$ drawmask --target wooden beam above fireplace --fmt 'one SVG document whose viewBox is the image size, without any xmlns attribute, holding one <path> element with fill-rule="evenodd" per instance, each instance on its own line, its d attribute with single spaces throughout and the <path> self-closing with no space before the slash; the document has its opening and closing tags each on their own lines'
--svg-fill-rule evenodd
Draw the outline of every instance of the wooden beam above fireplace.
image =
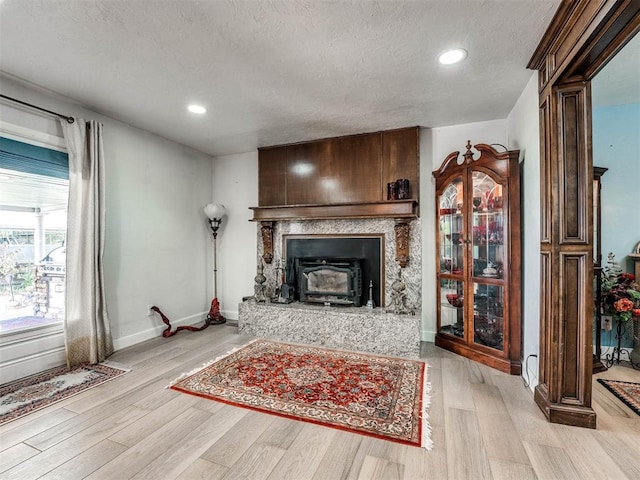
<svg viewBox="0 0 640 480">
<path fill-rule="evenodd" d="M 269 206 L 251 207 L 253 214 L 252 221 L 278 221 L 332 219 L 365 218 L 416 218 L 418 214 L 418 202 L 414 199 L 403 200 L 339 204 L 293 205 Z"/>
</svg>

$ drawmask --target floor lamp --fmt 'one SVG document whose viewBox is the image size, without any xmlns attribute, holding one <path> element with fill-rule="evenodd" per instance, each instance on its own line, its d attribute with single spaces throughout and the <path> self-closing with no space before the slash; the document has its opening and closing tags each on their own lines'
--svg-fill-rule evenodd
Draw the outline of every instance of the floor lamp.
<svg viewBox="0 0 640 480">
<path fill-rule="evenodd" d="M 226 322 L 226 319 L 220 313 L 220 306 L 217 297 L 217 252 L 216 243 L 218 231 L 223 219 L 227 212 L 224 206 L 219 204 L 209 204 L 204 207 L 205 213 L 209 219 L 209 221 L 213 237 L 213 298 L 210 309 L 206 320 L 207 324 L 222 324 Z"/>
</svg>

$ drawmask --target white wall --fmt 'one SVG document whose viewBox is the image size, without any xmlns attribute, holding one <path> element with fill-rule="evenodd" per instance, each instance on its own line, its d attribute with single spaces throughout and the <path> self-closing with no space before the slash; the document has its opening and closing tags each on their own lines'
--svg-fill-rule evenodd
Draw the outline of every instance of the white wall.
<svg viewBox="0 0 640 480">
<path fill-rule="evenodd" d="M 490 121 L 421 130 L 420 160 L 421 166 L 420 178 L 421 186 L 421 201 L 420 210 L 422 219 L 423 295 L 422 320 L 422 340 L 431 342 L 435 341 L 436 325 L 436 297 L 435 220 L 435 186 L 432 172 L 440 167 L 447 155 L 454 151 L 466 152 L 466 140 L 470 140 L 472 145 L 480 143 L 507 145 L 507 127 L 506 120 L 495 120 Z M 473 150 L 477 157 L 478 152 Z"/>
<path fill-rule="evenodd" d="M 436 246 L 435 231 L 435 183 L 432 175 L 434 154 L 434 137 L 432 129 L 420 128 L 420 212 L 422 231 L 422 297 L 421 320 L 421 339 L 425 341 L 434 342 L 436 330 L 436 284 L 435 279 L 436 273 L 435 250 Z"/>
<path fill-rule="evenodd" d="M 116 347 L 123 347 L 158 335 L 157 325 L 163 325 L 157 315 L 147 316 L 149 305 L 157 305 L 176 325 L 200 323 L 206 315 L 210 301 L 211 269 L 210 233 L 203 208 L 212 198 L 212 158 L 143 131 L 115 122 L 104 123 L 105 155 L 107 159 L 105 269 L 107 305 Z"/>
<path fill-rule="evenodd" d="M 522 327 L 523 345 L 522 351 L 523 365 L 523 373 L 529 380 L 530 389 L 538 384 L 538 358 L 539 344 L 540 267 L 540 153 L 538 111 L 538 74 L 534 71 L 527 85 L 507 119 L 508 127 L 508 149 L 519 149 L 522 166 L 522 208 L 523 254 L 522 292 L 523 296 Z"/>
<path fill-rule="evenodd" d="M 200 323 L 208 311 L 211 291 L 211 253 L 210 234 L 202 207 L 212 200 L 212 157 L 80 107 L 62 98 L 2 76 L 2 93 L 60 113 L 101 121 L 104 125 L 104 144 L 106 163 L 106 212 L 105 275 L 107 306 L 115 345 L 118 349 L 159 335 L 165 326 L 157 316 L 148 316 L 148 306 L 158 305 L 176 325 Z M 3 102 L 0 112 L 3 121 L 18 125 L 26 130 L 43 131 L 52 136 L 61 136 L 56 120 L 31 113 Z"/>
<path fill-rule="evenodd" d="M 467 140 L 470 140 L 472 145 L 481 143 L 488 144 L 500 144 L 506 146 L 507 138 L 507 125 L 505 119 L 494 120 L 436 128 L 432 129 L 433 133 L 433 151 L 432 170 L 438 169 L 447 155 L 454 151 L 459 151 L 462 155 L 466 150 L 466 146 Z M 477 158 L 477 151 L 473 150 L 472 150 Z M 497 151 L 501 151 L 500 147 L 496 146 Z"/>
<path fill-rule="evenodd" d="M 215 157 L 213 173 L 213 202 L 224 204 L 228 211 L 219 232 L 217 248 L 218 256 L 218 296 L 221 306 L 221 313 L 229 319 L 238 320 L 238 306 L 244 296 L 253 295 L 254 278 L 257 272 L 257 233 L 259 224 L 250 221 L 253 211 L 248 209 L 258 205 L 258 152 L 254 151 L 249 153 Z"/>
</svg>

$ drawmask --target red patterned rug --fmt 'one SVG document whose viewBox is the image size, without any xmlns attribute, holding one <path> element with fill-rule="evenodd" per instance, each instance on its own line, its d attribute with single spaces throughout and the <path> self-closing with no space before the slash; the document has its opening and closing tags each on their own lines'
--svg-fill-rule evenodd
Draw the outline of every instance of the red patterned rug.
<svg viewBox="0 0 640 480">
<path fill-rule="evenodd" d="M 18 418 L 22 416 L 55 403 L 112 379 L 129 371 L 128 369 L 102 364 L 91 365 L 87 364 L 68 369 L 65 365 L 0 386 L 0 425 Z"/>
<path fill-rule="evenodd" d="M 598 379 L 600 383 L 634 411 L 636 414 L 640 415 L 640 383 L 614 380 Z"/>
<path fill-rule="evenodd" d="M 340 351 L 308 346 L 287 344 L 264 340 L 257 340 L 173 382 L 171 389 L 238 406 L 410 445 L 432 448 L 426 410 L 429 402 L 427 394 L 426 364 L 420 361 L 379 356 L 356 352 Z"/>
</svg>

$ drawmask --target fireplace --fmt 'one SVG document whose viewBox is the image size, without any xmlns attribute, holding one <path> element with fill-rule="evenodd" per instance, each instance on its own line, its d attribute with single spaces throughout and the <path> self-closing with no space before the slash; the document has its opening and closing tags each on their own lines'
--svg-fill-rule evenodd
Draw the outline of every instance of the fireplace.
<svg viewBox="0 0 640 480">
<path fill-rule="evenodd" d="M 294 292 L 294 299 L 303 302 L 359 306 L 366 304 L 369 299 L 369 284 L 373 284 L 371 294 L 375 307 L 383 306 L 384 290 L 384 243 L 382 235 L 283 235 L 283 242 L 286 271 L 286 282 Z"/>
<path fill-rule="evenodd" d="M 354 306 L 358 307 L 362 305 L 362 269 L 361 265 L 362 259 L 342 259 L 322 258 L 318 259 L 296 258 L 295 263 L 295 269 L 297 273 L 300 301 L 304 302 L 337 305 Z"/>
</svg>

